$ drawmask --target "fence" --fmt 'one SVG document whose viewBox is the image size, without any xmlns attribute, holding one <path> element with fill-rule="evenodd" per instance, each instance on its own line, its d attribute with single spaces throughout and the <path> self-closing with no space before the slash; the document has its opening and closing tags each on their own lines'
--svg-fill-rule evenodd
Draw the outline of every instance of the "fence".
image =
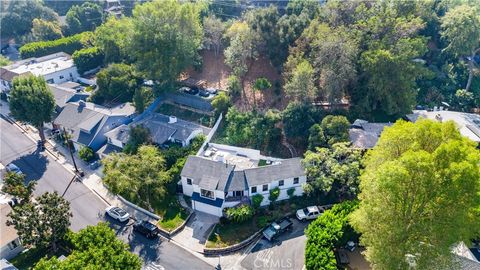
<svg viewBox="0 0 480 270">
<path fill-rule="evenodd" d="M 163 96 L 167 99 L 168 99 L 175 103 L 202 111 L 209 113 L 213 111 L 213 108 L 210 102 L 200 97 L 190 95 L 182 93 L 165 93 Z"/>
<path fill-rule="evenodd" d="M 235 252 L 251 244 L 260 237 L 262 236 L 262 233 L 263 229 L 262 229 L 251 236 L 245 240 L 237 244 L 228 247 L 220 248 L 204 248 L 204 250 L 203 254 L 206 256 L 216 256 L 228 254 L 234 252 Z"/>
<path fill-rule="evenodd" d="M 216 122 L 212 128 L 207 136 L 205 141 L 200 148 L 197 153 L 197 156 L 200 156 L 203 152 L 204 151 L 206 146 L 210 141 L 216 132 L 223 118 L 223 114 L 221 113 L 218 118 Z"/>
</svg>

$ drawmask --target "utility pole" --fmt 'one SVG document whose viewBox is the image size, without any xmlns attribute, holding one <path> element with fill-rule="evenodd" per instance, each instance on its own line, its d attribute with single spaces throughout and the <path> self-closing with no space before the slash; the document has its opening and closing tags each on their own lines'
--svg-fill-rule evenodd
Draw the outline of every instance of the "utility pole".
<svg viewBox="0 0 480 270">
<path fill-rule="evenodd" d="M 77 167 L 73 153 L 73 151 L 71 147 L 71 143 L 68 136 L 64 126 L 63 130 L 64 136 L 64 137 L 72 159 L 73 160 L 73 164 L 75 168 L 75 174 L 79 172 L 79 171 Z"/>
</svg>

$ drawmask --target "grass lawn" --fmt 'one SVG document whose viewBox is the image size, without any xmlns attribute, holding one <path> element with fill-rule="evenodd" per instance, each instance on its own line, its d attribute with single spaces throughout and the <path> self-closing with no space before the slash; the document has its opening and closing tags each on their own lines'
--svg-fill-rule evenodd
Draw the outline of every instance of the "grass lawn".
<svg viewBox="0 0 480 270">
<path fill-rule="evenodd" d="M 251 220 L 241 223 L 229 222 L 226 224 L 217 224 L 214 229 L 210 235 L 206 244 L 206 248 L 218 248 L 230 246 L 238 243 L 246 239 L 256 232 L 262 228 L 257 225 L 257 219 L 255 216 Z"/>
<path fill-rule="evenodd" d="M 205 126 L 210 127 L 213 125 L 212 117 L 208 116 L 208 115 L 185 109 L 179 107 L 169 103 L 163 103 L 157 108 L 156 112 L 166 115 L 173 115 L 181 119 L 200 124 Z"/>
<path fill-rule="evenodd" d="M 170 232 L 178 227 L 185 221 L 189 214 L 188 211 L 183 208 L 175 198 L 175 201 L 170 204 L 168 208 L 160 213 L 162 217 L 158 224 L 161 228 Z"/>
<path fill-rule="evenodd" d="M 16 267 L 21 270 L 25 270 L 32 269 L 35 264 L 42 258 L 48 255 L 49 256 L 55 256 L 59 257 L 59 256 L 63 255 L 67 256 L 69 254 L 67 254 L 60 249 L 59 250 L 56 254 L 50 254 L 48 250 L 44 249 L 40 249 L 32 248 L 20 254 L 14 258 L 10 260 L 9 261 Z"/>
</svg>

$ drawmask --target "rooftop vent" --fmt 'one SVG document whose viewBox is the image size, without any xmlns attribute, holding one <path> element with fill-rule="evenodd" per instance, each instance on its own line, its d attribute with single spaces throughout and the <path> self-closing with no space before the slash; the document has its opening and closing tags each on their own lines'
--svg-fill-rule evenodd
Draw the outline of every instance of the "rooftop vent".
<svg viewBox="0 0 480 270">
<path fill-rule="evenodd" d="M 169 116 L 169 120 L 168 123 L 170 124 L 178 122 L 177 121 L 177 117 L 173 116 Z"/>
</svg>

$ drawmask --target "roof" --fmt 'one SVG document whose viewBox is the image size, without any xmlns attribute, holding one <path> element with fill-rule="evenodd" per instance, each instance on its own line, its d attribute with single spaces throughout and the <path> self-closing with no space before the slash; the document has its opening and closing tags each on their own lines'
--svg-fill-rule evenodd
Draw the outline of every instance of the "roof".
<svg viewBox="0 0 480 270">
<path fill-rule="evenodd" d="M 122 148 L 116 146 L 108 143 L 104 145 L 97 151 L 98 156 L 99 154 L 102 158 L 102 156 L 106 156 L 112 153 L 122 152 Z"/>
<path fill-rule="evenodd" d="M 217 162 L 196 156 L 189 156 L 181 172 L 181 176 L 193 179 L 193 183 L 198 185 L 207 189 L 213 187 L 209 179 L 210 178 L 218 179 L 217 185 L 214 189 L 220 190 L 224 190 L 231 173 L 235 167 L 221 162 Z"/>
<path fill-rule="evenodd" d="M 243 171 L 234 171 L 232 176 L 228 182 L 226 187 L 226 191 L 228 192 L 233 191 L 239 191 L 246 190 L 248 186 L 247 183 L 245 176 L 245 172 Z"/>
<path fill-rule="evenodd" d="M 9 70 L 4 67 L 3 67 L 1 68 L 0 69 L 0 78 L 3 80 L 8 81 L 12 81 L 14 77 L 18 76 L 23 75 L 31 74 L 31 72 L 27 72 L 29 71 L 19 74 L 17 73 Z"/>
<path fill-rule="evenodd" d="M 18 270 L 18 269 L 5 259 L 1 259 L 0 262 L 0 269 L 3 270 Z"/>
<path fill-rule="evenodd" d="M 450 111 L 434 111 L 416 110 L 412 112 L 414 113 L 406 116 L 409 121 L 416 122 L 418 119 L 423 118 L 435 120 L 442 122 L 448 121 L 450 120 L 456 123 L 458 127 L 460 133 L 464 136 L 476 142 L 480 142 L 480 115 L 469 113 Z"/>
<path fill-rule="evenodd" d="M 13 226 L 7 226 L 6 224 L 6 220 L 8 219 L 7 215 L 12 211 L 12 208 L 7 204 L 0 204 L 0 220 L 2 221 L 0 225 L 0 232 L 1 230 L 0 239 L 0 247 L 4 247 L 5 246 L 9 243 L 17 239 L 18 237 L 17 232 Z"/>
<path fill-rule="evenodd" d="M 246 169 L 245 172 L 246 180 L 249 186 L 256 186 L 288 178 L 296 177 L 305 175 L 305 171 L 301 162 L 301 158 L 293 158 L 289 159 L 286 159 L 279 162 L 273 164 L 251 169 Z"/>
<path fill-rule="evenodd" d="M 369 149 L 373 148 L 376 144 L 384 128 L 393 124 L 391 123 L 369 123 L 368 121 L 357 119 L 352 125 L 349 131 L 349 137 L 354 147 L 362 149 Z"/>
<path fill-rule="evenodd" d="M 116 140 L 120 141 L 125 144 L 128 142 L 129 134 L 129 129 L 130 129 L 128 125 L 123 124 L 118 127 L 113 129 L 105 134 L 106 137 Z"/>
<path fill-rule="evenodd" d="M 198 192 L 194 192 L 192 195 L 192 200 L 202 203 L 214 206 L 215 207 L 221 207 L 223 203 L 224 200 L 219 198 L 217 198 L 214 200 L 202 197 L 200 195 Z"/>
<path fill-rule="evenodd" d="M 71 56 L 63 52 L 53 54 L 37 58 L 29 58 L 24 60 L 18 61 L 10 65 L 1 68 L 9 71 L 1 74 L 2 79 L 10 81 L 14 77 L 23 74 L 30 73 L 36 76 L 41 76 L 57 72 L 58 71 L 67 69 L 75 66 L 75 65 Z"/>
</svg>

